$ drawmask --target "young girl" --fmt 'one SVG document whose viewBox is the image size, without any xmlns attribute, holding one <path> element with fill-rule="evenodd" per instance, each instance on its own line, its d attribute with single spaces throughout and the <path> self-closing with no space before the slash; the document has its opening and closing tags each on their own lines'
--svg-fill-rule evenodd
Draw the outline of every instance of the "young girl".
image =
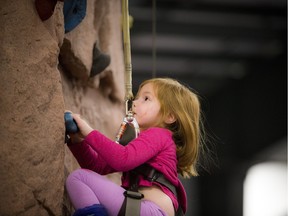
<svg viewBox="0 0 288 216">
<path fill-rule="evenodd" d="M 82 168 L 71 173 L 66 182 L 66 187 L 72 203 L 76 210 L 75 215 L 95 215 L 105 209 L 109 215 L 117 216 L 125 198 L 123 194 L 129 186 L 128 176 L 129 171 L 143 164 L 147 164 L 162 174 L 176 189 L 177 195 L 164 185 L 140 177 L 139 184 L 139 192 L 145 196 L 141 201 L 140 216 L 174 216 L 179 207 L 185 214 L 187 206 L 185 189 L 178 178 L 177 172 L 184 177 L 197 176 L 196 165 L 199 153 L 201 136 L 200 129 L 200 105 L 197 95 L 175 80 L 167 78 L 156 78 L 145 81 L 141 84 L 132 108 L 135 118 L 139 124 L 140 132 L 139 136 L 124 147 L 109 139 L 99 132 L 92 129 L 78 114 L 72 114 L 80 130 L 77 134 L 69 134 L 71 138 L 68 142 L 68 146 Z M 114 172 L 123 172 L 122 181 L 122 186 L 117 185 L 104 176 L 102 176 Z"/>
</svg>

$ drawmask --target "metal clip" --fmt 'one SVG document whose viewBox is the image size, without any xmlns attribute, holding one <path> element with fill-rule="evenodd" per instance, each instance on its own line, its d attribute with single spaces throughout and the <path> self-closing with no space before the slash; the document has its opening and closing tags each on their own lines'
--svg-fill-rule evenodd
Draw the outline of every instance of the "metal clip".
<svg viewBox="0 0 288 216">
<path fill-rule="evenodd" d="M 133 139 L 137 138 L 139 134 L 140 131 L 139 126 L 136 120 L 133 115 L 133 113 L 132 111 L 128 111 L 128 112 L 124 118 L 122 124 L 121 122 L 120 128 L 116 137 L 116 142 L 122 144 L 122 145 L 126 145 Z M 128 134 L 126 137 L 128 138 L 126 139 L 125 140 L 123 144 L 121 141 L 125 133 L 131 133 L 132 131 L 132 134 Z"/>
</svg>

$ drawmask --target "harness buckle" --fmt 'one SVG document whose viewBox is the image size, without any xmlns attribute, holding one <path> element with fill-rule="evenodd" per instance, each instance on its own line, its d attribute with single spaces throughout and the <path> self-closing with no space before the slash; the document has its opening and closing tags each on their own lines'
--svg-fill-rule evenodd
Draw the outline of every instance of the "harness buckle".
<svg viewBox="0 0 288 216">
<path fill-rule="evenodd" d="M 124 196 L 127 197 L 135 199 L 140 199 L 144 198 L 144 195 L 142 193 L 134 191 L 130 191 L 126 190 L 124 193 Z"/>
</svg>

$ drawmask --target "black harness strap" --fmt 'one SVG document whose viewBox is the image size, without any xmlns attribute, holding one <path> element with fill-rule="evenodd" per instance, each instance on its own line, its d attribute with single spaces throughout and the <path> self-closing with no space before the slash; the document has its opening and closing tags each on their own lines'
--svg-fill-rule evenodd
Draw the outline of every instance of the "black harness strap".
<svg viewBox="0 0 288 216">
<path fill-rule="evenodd" d="M 118 216 L 122 216 L 126 215 L 126 216 L 130 215 L 140 216 L 141 200 L 144 197 L 142 193 L 127 190 L 127 191 L 124 192 L 125 199 L 123 203 L 119 213 Z"/>
<path fill-rule="evenodd" d="M 139 175 L 133 170 L 129 172 L 130 188 L 124 192 L 125 199 L 118 214 L 118 216 L 126 216 L 130 215 L 140 216 L 141 199 L 145 196 L 139 192 L 138 189 L 139 179 Z"/>
</svg>

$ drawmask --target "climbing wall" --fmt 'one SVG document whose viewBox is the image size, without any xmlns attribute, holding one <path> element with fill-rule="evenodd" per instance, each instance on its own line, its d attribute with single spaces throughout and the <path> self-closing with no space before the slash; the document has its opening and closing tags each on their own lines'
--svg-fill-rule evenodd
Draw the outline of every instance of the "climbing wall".
<svg viewBox="0 0 288 216">
<path fill-rule="evenodd" d="M 0 139 L 0 216 L 17 215 L 26 216 L 51 216 L 70 215 L 73 210 L 65 191 L 64 182 L 69 172 L 79 167 L 77 163 L 64 143 L 64 133 L 63 114 L 66 109 L 79 113 L 96 129 L 100 130 L 113 140 L 124 115 L 124 107 L 123 103 L 124 93 L 123 58 L 120 16 L 121 18 L 121 2 L 116 0 L 107 1 L 103 0 L 87 1 L 86 17 L 71 31 L 65 34 L 64 29 L 63 2 L 58 1 L 55 7 L 53 15 L 44 21 L 40 19 L 33 0 L 1 0 L 0 6 Z M 100 52 L 108 55 L 111 61 L 103 71 L 98 71 L 96 75 L 90 78 L 91 68 L 97 61 L 93 60 L 93 49 L 96 44 Z"/>
</svg>

